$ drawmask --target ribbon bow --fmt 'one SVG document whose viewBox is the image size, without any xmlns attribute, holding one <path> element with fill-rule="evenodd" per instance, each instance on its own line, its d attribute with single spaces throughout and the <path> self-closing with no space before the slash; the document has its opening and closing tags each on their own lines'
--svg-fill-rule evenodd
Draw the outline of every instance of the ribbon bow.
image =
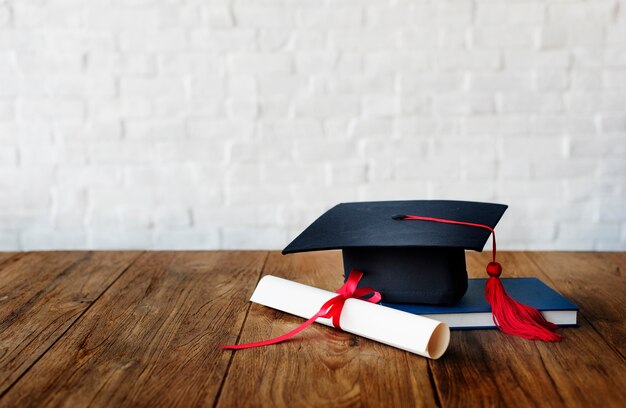
<svg viewBox="0 0 626 408">
<path fill-rule="evenodd" d="M 378 303 L 381 299 L 380 293 L 370 288 L 356 288 L 363 275 L 361 271 L 353 269 L 350 273 L 348 278 L 342 287 L 336 291 L 338 295 L 325 302 L 316 314 L 293 330 L 278 337 L 258 342 L 235 345 L 224 345 L 221 347 L 225 349 L 236 350 L 265 346 L 282 342 L 294 336 L 312 324 L 318 318 L 331 318 L 334 327 L 341 329 L 340 320 L 341 313 L 346 300 L 350 298 L 355 298 L 374 303 Z"/>
</svg>

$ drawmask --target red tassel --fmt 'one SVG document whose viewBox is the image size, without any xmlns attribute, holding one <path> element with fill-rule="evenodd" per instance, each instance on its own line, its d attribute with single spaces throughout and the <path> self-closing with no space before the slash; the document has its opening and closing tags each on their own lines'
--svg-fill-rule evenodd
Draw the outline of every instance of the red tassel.
<svg viewBox="0 0 626 408">
<path fill-rule="evenodd" d="M 537 309 L 517 302 L 507 294 L 499 278 L 502 271 L 501 265 L 496 262 L 496 238 L 494 229 L 488 225 L 413 215 L 396 215 L 391 218 L 398 220 L 410 220 L 427 221 L 458 225 L 462 225 L 481 228 L 489 230 L 492 235 L 492 261 L 487 266 L 487 272 L 490 276 L 485 287 L 485 296 L 492 309 L 493 321 L 502 332 L 528 339 L 535 339 L 550 342 L 560 342 L 565 337 L 553 332 L 558 326 L 546 320 Z"/>
<path fill-rule="evenodd" d="M 500 264 L 496 262 L 490 262 L 487 266 L 487 271 L 490 277 L 486 282 L 485 291 L 485 295 L 486 299 L 492 308 L 492 313 L 494 322 L 503 332 L 528 339 L 537 340 L 542 340 L 548 342 L 557 342 L 565 338 L 554 331 L 558 326 L 546 320 L 540 312 L 536 309 L 518 302 L 511 298 L 505 290 L 499 277 L 501 273 L 502 269 Z"/>
</svg>

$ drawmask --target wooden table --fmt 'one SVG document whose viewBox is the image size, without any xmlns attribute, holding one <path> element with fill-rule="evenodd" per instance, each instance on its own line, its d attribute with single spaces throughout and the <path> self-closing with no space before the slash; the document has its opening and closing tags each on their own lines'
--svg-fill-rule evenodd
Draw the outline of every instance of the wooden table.
<svg viewBox="0 0 626 408">
<path fill-rule="evenodd" d="M 11 407 L 52 405 L 149 406 L 385 406 L 626 406 L 626 279 L 626 253 L 503 252 L 500 257 L 505 276 L 537 276 L 580 306 L 579 327 L 559 330 L 568 338 L 558 345 L 535 342 L 504 335 L 497 330 L 453 331 L 449 349 L 440 360 L 430 360 L 321 325 L 314 325 L 289 343 L 234 352 L 221 350 L 219 344 L 260 340 L 283 334 L 301 323 L 301 319 L 247 302 L 261 275 L 273 274 L 334 291 L 342 284 L 340 253 L 332 252 L 283 256 L 276 252 L 208 252 L 56 252 L 0 253 L 0 406 Z M 489 254 L 468 253 L 468 268 L 471 276 L 482 276 Z"/>
</svg>

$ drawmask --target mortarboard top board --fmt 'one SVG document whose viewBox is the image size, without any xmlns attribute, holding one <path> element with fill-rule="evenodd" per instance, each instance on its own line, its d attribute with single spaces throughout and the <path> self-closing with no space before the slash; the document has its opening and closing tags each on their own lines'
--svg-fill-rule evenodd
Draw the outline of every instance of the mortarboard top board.
<svg viewBox="0 0 626 408">
<path fill-rule="evenodd" d="M 306 229 L 283 250 L 282 254 L 324 250 L 341 249 L 343 253 L 344 272 L 346 278 L 352 269 L 357 269 L 365 273 L 360 284 L 379 290 L 385 302 L 396 303 L 452 304 L 461 299 L 467 289 L 467 275 L 464 249 L 481 251 L 490 235 L 488 229 L 426 221 L 402 222 L 402 215 L 407 214 L 480 224 L 494 228 L 506 210 L 507 205 L 488 203 L 439 200 L 421 200 L 417 201 L 394 201 L 343 203 L 331 208 Z"/>
</svg>

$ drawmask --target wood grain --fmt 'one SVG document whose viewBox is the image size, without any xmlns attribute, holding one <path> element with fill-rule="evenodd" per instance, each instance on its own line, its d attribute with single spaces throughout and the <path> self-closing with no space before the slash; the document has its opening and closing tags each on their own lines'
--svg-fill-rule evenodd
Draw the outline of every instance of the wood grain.
<svg viewBox="0 0 626 408">
<path fill-rule="evenodd" d="M 16 256 L 19 253 L 13 252 L 0 252 L 0 271 L 3 267 L 3 263 L 8 260 Z"/>
<path fill-rule="evenodd" d="M 626 400 L 625 385 L 623 378 L 624 363 L 618 354 L 612 351 L 602 337 L 582 318 L 579 328 L 564 328 L 558 331 L 568 337 L 563 343 L 534 342 L 503 334 L 496 330 L 470 331 L 455 331 L 445 359 L 430 362 L 443 406 L 611 406 Z M 498 256 L 504 268 L 503 277 L 532 276 L 538 277 L 562 292 L 564 288 L 556 282 L 549 282 L 548 275 L 538 268 L 528 255 L 521 253 L 503 253 Z M 490 254 L 468 254 L 468 269 L 472 277 L 483 277 Z M 566 258 L 560 261 L 567 264 Z"/>
<path fill-rule="evenodd" d="M 230 360 L 230 353 L 217 348 L 219 344 L 236 340 L 248 308 L 247 300 L 257 281 L 266 258 L 265 252 L 200 252 L 180 253 L 145 253 L 99 300 L 23 377 L 0 401 L 0 405 L 9 407 L 53 405 L 80 406 L 205 406 L 213 403 Z"/>
<path fill-rule="evenodd" d="M 542 273 L 546 283 L 558 288 L 560 292 L 579 306 L 581 313 L 587 320 L 623 359 L 626 355 L 626 321 L 624 317 L 626 313 L 626 277 L 624 273 L 626 269 L 626 257 L 614 253 L 550 252 L 538 252 L 526 255 Z"/>
<path fill-rule="evenodd" d="M 71 252 L 37 252 L 10 257 L 1 264 L 0 277 L 0 395 L 6 391 L 76 320 L 121 273 L 139 254 L 113 252 L 105 253 Z"/>
<path fill-rule="evenodd" d="M 427 360 L 421 357 L 322 325 L 313 325 L 293 340 L 275 346 L 237 351 L 226 379 L 218 404 L 223 407 L 232 406 L 234 401 L 241 406 L 273 405 L 280 406 L 436 406 L 436 401 L 429 375 Z M 284 256 L 273 251 L 263 273 L 278 276 L 334 291 L 343 284 L 342 269 L 340 253 L 312 253 Z M 302 319 L 255 304 L 251 308 L 240 342 L 247 342 L 270 338 L 285 333 L 302 323 Z"/>
<path fill-rule="evenodd" d="M 343 284 L 340 252 L 313 253 L 284 256 L 274 252 L 215 252 L 182 252 L 120 253 L 67 252 L 0 254 L 0 377 L 4 393 L 0 398 L 0 407 L 31 406 L 279 406 L 579 406 L 626 407 L 626 362 L 623 355 L 626 332 L 625 279 L 626 253 L 504 252 L 498 255 L 506 276 L 537 276 L 580 306 L 579 327 L 558 330 L 568 338 L 560 344 L 534 342 L 502 334 L 498 330 L 453 331 L 449 349 L 440 360 L 430 360 L 321 325 L 314 325 L 289 342 L 274 346 L 233 352 L 219 349 L 218 344 L 253 341 L 280 335 L 300 324 L 304 320 L 247 301 L 262 272 L 333 290 Z M 472 277 L 483 277 L 490 254 L 468 253 L 468 269 Z"/>
</svg>

